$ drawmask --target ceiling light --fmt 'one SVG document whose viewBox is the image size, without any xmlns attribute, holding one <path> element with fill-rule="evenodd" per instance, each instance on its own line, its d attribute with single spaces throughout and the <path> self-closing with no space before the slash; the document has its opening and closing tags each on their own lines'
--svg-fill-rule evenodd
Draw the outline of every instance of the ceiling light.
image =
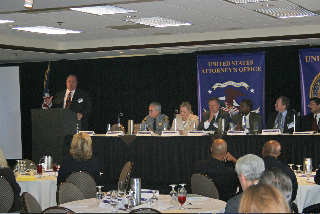
<svg viewBox="0 0 320 214">
<path fill-rule="evenodd" d="M 257 9 L 256 11 L 273 17 L 280 18 L 300 17 L 310 16 L 319 15 L 301 7 L 297 6 L 292 6 L 294 7 L 287 7 L 275 8 Z"/>
<path fill-rule="evenodd" d="M 249 3 L 262 2 L 271 1 L 269 0 L 224 0 L 227 1 L 238 4 Z"/>
<path fill-rule="evenodd" d="M 145 18 L 131 19 L 127 19 L 126 21 L 140 24 L 147 25 L 155 27 L 161 27 L 176 26 L 187 25 L 191 25 L 191 23 L 186 23 L 170 19 L 161 17 L 153 17 L 149 18 Z"/>
<path fill-rule="evenodd" d="M 1 20 L 0 18 L 0 24 L 6 23 L 15 22 L 12 20 Z"/>
<path fill-rule="evenodd" d="M 51 35 L 62 34 L 80 33 L 83 31 L 76 31 L 64 29 L 50 27 L 42 26 L 36 26 L 32 27 L 19 27 L 11 28 L 15 30 L 20 30 L 30 32 L 36 33 L 51 34 Z"/>
<path fill-rule="evenodd" d="M 25 0 L 24 7 L 28 9 L 32 9 L 33 7 L 33 0 Z"/>
<path fill-rule="evenodd" d="M 97 15 L 105 15 L 112 14 L 127 13 L 138 12 L 136 11 L 127 9 L 114 6 L 108 5 L 103 5 L 105 6 L 101 6 L 85 7 L 75 8 L 71 8 L 69 9 L 73 10 L 86 13 Z"/>
</svg>

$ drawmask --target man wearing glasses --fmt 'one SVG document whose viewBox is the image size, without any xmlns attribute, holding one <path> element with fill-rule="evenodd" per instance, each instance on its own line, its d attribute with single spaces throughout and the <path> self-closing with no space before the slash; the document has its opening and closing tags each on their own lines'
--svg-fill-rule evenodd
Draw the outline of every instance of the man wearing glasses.
<svg viewBox="0 0 320 214">
<path fill-rule="evenodd" d="M 161 114 L 161 104 L 157 102 L 154 102 L 149 105 L 149 115 L 144 118 L 142 122 L 144 124 L 146 124 L 149 131 L 153 131 L 158 134 L 161 133 L 164 128 L 167 130 L 169 129 L 169 118 L 167 115 L 163 114 Z"/>
<path fill-rule="evenodd" d="M 315 98 L 311 98 L 310 101 L 309 107 L 311 112 L 310 114 L 304 116 L 302 120 L 302 131 L 314 131 L 318 132 L 319 130 L 318 126 L 319 127 L 320 111 L 320 98 L 314 97 Z"/>
</svg>

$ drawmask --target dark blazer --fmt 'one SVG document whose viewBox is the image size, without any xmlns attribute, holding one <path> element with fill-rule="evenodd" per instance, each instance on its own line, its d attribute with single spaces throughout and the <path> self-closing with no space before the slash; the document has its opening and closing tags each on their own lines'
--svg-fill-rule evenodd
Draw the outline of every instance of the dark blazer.
<svg viewBox="0 0 320 214">
<path fill-rule="evenodd" d="M 0 168 L 0 176 L 4 176 L 9 182 L 13 188 L 14 192 L 15 199 L 13 205 L 13 206 L 9 212 L 15 212 L 19 211 L 23 208 L 22 204 L 21 195 L 20 197 L 21 189 L 19 185 L 16 180 L 15 176 L 12 169 L 10 167 Z"/>
<path fill-rule="evenodd" d="M 316 173 L 314 180 L 316 184 L 320 185 L 320 166 Z"/>
<path fill-rule="evenodd" d="M 239 213 L 239 207 L 242 195 L 243 194 L 238 194 L 240 195 L 237 195 L 233 197 L 227 201 L 227 204 L 225 208 L 225 213 Z"/>
<path fill-rule="evenodd" d="M 230 118 L 230 114 L 227 112 L 221 109 L 220 108 L 219 113 L 217 118 L 213 118 L 211 122 L 210 123 L 209 128 L 207 129 L 204 128 L 204 122 L 208 120 L 210 116 L 210 111 L 207 111 L 202 114 L 202 118 L 200 123 L 198 127 L 198 130 L 212 131 L 216 131 L 219 129 L 213 126 L 215 125 L 213 125 L 216 121 L 218 124 L 218 119 L 220 118 L 224 118 L 225 120 L 225 131 L 227 131 L 229 126 Z"/>
<path fill-rule="evenodd" d="M 254 112 L 250 112 L 249 119 L 250 128 L 249 129 L 250 134 L 254 134 L 254 122 L 258 122 L 258 133 L 261 133 L 262 129 L 262 116 L 259 114 Z M 232 123 L 233 121 L 234 125 L 238 125 L 238 124 L 242 126 L 242 116 L 241 114 L 237 114 L 232 117 Z"/>
<path fill-rule="evenodd" d="M 315 114 L 311 113 L 307 115 L 305 115 L 302 119 L 302 123 L 301 130 L 304 131 L 312 131 L 312 124 L 314 119 L 314 115 Z"/>
<path fill-rule="evenodd" d="M 296 176 L 291 168 L 286 165 L 280 162 L 273 157 L 272 156 L 268 156 L 263 159 L 265 164 L 265 168 L 266 170 L 274 167 L 279 169 L 283 172 L 291 179 L 292 185 L 292 196 L 291 201 L 294 201 L 296 198 L 298 186 L 298 185 Z"/>
<path fill-rule="evenodd" d="M 91 99 L 88 93 L 80 89 L 76 89 L 76 90 L 73 96 L 72 101 L 70 105 L 70 110 L 71 110 L 76 113 L 81 113 L 83 116 L 81 120 L 81 130 L 88 130 L 88 117 L 91 112 L 92 108 L 92 104 Z M 52 104 L 52 108 L 63 108 L 63 105 L 66 92 L 66 89 L 57 93 L 55 96 Z"/>
<path fill-rule="evenodd" d="M 285 120 L 284 128 L 283 133 L 288 133 L 292 134 L 294 130 L 294 128 L 288 129 L 288 124 L 292 123 L 294 119 L 294 113 L 296 116 L 296 132 L 300 131 L 300 116 L 297 115 L 297 112 L 290 111 L 288 110 Z M 273 129 L 274 124 L 278 114 L 278 112 L 274 112 L 270 114 L 269 114 L 266 126 L 267 129 Z"/>
</svg>

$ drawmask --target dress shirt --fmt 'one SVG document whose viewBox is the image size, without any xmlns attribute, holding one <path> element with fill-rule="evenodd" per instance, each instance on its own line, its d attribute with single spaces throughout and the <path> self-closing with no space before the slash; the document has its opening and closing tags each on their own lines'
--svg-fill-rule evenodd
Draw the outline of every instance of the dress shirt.
<svg viewBox="0 0 320 214">
<path fill-rule="evenodd" d="M 281 127 L 278 128 L 284 128 L 285 120 L 287 114 L 287 110 L 283 112 L 278 114 L 277 118 L 276 119 L 274 124 L 276 124 L 281 113 L 282 116 L 281 121 Z"/>
<path fill-rule="evenodd" d="M 314 114 L 314 118 L 318 119 L 317 120 L 317 124 L 319 124 L 320 114 L 319 112 L 318 114 Z"/>
<path fill-rule="evenodd" d="M 65 108 L 66 102 L 68 95 L 70 92 L 67 88 L 64 100 L 63 108 Z M 71 96 L 70 103 L 72 100 L 73 96 L 75 92 L 75 90 L 71 91 Z"/>
<path fill-rule="evenodd" d="M 207 119 L 204 123 L 204 128 L 207 129 L 209 128 L 210 124 L 210 123 Z M 218 118 L 219 112 L 220 111 L 218 111 L 215 116 L 212 120 L 216 121 L 216 118 Z"/>
</svg>

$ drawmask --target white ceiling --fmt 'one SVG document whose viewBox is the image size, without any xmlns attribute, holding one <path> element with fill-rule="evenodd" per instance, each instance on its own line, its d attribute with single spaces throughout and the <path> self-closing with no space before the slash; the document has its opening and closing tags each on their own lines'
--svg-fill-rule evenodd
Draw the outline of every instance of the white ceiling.
<svg viewBox="0 0 320 214">
<path fill-rule="evenodd" d="M 0 24 L 0 63 L 8 63 L 42 61 L 51 61 L 65 59 L 73 60 L 78 59 L 101 58 L 166 54 L 179 53 L 190 53 L 196 51 L 240 48 L 263 47 L 282 45 L 300 45 L 305 44 L 320 45 L 320 15 L 305 17 L 280 19 L 265 15 L 255 11 L 256 9 L 267 8 L 289 7 L 298 5 L 315 13 L 320 13 L 320 0 L 285 0 L 240 4 L 236 4 L 221 0 L 92 0 L 88 1 L 82 0 L 34 0 L 33 10 L 25 9 L 23 0 L 0 0 L 0 20 L 13 20 L 14 23 Z M 134 18 L 163 17 L 193 24 L 189 26 L 159 28 L 150 27 L 125 21 L 128 15 L 135 16 Z M 70 7 L 90 6 L 92 5 L 112 5 L 138 11 L 134 13 L 98 16 L 70 10 Z M 79 34 L 55 35 L 40 34 L 14 30 L 10 24 L 20 27 L 45 26 L 78 31 L 83 31 Z M 272 6 L 262 6 L 268 4 Z"/>
</svg>

